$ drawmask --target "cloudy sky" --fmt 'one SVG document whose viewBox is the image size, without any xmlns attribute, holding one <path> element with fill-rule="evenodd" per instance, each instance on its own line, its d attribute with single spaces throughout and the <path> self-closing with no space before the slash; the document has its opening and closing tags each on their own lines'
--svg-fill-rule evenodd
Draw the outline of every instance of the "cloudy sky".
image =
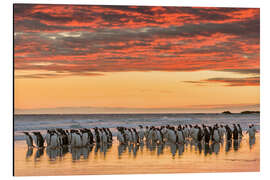
<svg viewBox="0 0 270 180">
<path fill-rule="evenodd" d="M 86 113 L 173 112 L 220 112 L 227 109 L 236 112 L 244 110 L 258 110 L 260 102 L 259 96 L 260 74 L 260 11 L 256 8 L 214 8 L 123 6 L 42 5 L 25 4 L 14 4 L 14 48 L 15 98 L 15 113 Z"/>
</svg>

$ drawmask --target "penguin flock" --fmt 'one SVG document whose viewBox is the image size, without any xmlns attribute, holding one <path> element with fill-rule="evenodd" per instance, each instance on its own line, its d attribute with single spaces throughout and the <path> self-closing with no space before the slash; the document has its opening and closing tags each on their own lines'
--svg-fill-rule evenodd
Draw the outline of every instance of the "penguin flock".
<svg viewBox="0 0 270 180">
<path fill-rule="evenodd" d="M 205 155 L 210 154 L 213 152 L 218 153 L 221 145 L 226 141 L 226 152 L 230 151 L 233 141 L 233 146 L 235 151 L 238 149 L 243 135 L 242 127 L 238 124 L 233 124 L 232 128 L 228 125 L 216 124 L 210 126 L 205 124 L 199 125 L 185 124 L 183 125 L 173 126 L 169 125 L 156 127 L 154 126 L 145 126 L 139 125 L 138 128 L 116 127 L 116 139 L 118 142 L 118 154 L 120 158 L 127 148 L 129 152 L 133 152 L 134 157 L 136 156 L 136 152 L 140 149 L 142 150 L 145 143 L 147 149 L 151 151 L 157 150 L 157 155 L 162 154 L 165 146 L 169 146 L 172 154 L 174 156 L 178 150 L 180 156 L 190 144 L 191 150 L 193 146 L 200 151 L 204 150 Z M 105 153 L 112 147 L 113 139 L 113 134 L 109 128 L 100 128 L 96 127 L 91 129 L 86 128 L 65 130 L 60 128 L 52 129 L 48 129 L 46 135 L 44 136 L 39 132 L 24 132 L 29 154 L 31 154 L 33 147 L 37 147 L 37 157 L 43 156 L 43 150 L 45 146 L 47 153 L 51 159 L 55 159 L 57 156 L 61 157 L 69 151 L 72 155 L 72 159 L 76 160 L 80 158 L 81 154 L 87 157 L 95 145 L 95 153 L 99 151 Z M 253 124 L 248 127 L 246 132 L 249 136 L 249 142 L 251 148 L 255 142 L 255 135 L 257 131 Z"/>
<path fill-rule="evenodd" d="M 118 132 L 117 135 L 117 139 L 120 144 L 129 144 L 133 143 L 135 144 L 145 142 L 143 141 L 159 144 L 165 143 L 169 143 L 184 144 L 186 140 L 191 140 L 197 142 L 203 142 L 207 144 L 214 142 L 219 143 L 224 140 L 224 135 L 227 141 L 233 140 L 237 140 L 243 137 L 243 133 L 240 124 L 233 124 L 233 128 L 230 128 L 229 125 L 220 125 L 216 124 L 212 126 L 207 126 L 203 124 L 201 126 L 197 125 L 186 124 L 184 125 L 180 125 L 176 127 L 168 125 L 164 126 L 157 127 L 153 126 L 143 128 L 143 126 L 139 124 L 139 129 L 122 127 L 117 127 Z M 247 131 L 251 138 L 255 137 L 256 130 L 254 125 L 250 125 L 250 129 Z"/>
<path fill-rule="evenodd" d="M 31 136 L 30 132 L 23 132 L 25 135 L 26 139 L 26 143 L 29 149 L 30 148 L 35 147 L 40 148 L 44 148 L 46 143 L 47 148 L 54 148 L 66 146 L 77 148 L 94 145 L 95 144 L 111 144 L 113 140 L 113 136 L 111 130 L 108 128 L 102 128 L 95 127 L 93 130 L 85 128 L 79 129 L 75 129 L 65 130 L 61 128 L 53 129 L 49 129 L 48 128 L 47 133 L 44 138 L 40 132 L 32 132 L 33 136 Z"/>
</svg>

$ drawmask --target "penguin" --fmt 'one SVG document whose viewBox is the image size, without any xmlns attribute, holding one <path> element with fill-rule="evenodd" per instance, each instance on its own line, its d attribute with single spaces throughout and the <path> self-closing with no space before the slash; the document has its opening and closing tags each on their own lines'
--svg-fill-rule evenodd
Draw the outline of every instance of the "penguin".
<svg viewBox="0 0 270 180">
<path fill-rule="evenodd" d="M 238 129 L 239 137 L 242 137 L 243 136 L 242 129 L 240 125 L 241 124 L 237 124 Z"/>
<path fill-rule="evenodd" d="M 186 124 L 184 129 L 183 130 L 185 137 L 186 138 L 190 137 L 189 136 L 189 130 L 187 124 Z"/>
<path fill-rule="evenodd" d="M 141 143 L 142 142 L 143 142 L 145 131 L 144 133 L 143 126 L 141 125 L 139 125 L 139 129 L 140 128 L 138 132 L 139 138 Z"/>
<path fill-rule="evenodd" d="M 60 144 L 58 136 L 56 132 L 52 131 L 51 133 L 50 131 L 50 145 L 47 147 L 51 148 L 55 148 L 60 146 Z"/>
<path fill-rule="evenodd" d="M 29 133 L 27 132 L 22 132 L 24 133 L 26 137 L 26 141 L 28 148 L 32 148 L 33 146 L 33 139 Z"/>
<path fill-rule="evenodd" d="M 51 135 L 50 134 L 50 130 L 47 130 L 47 133 L 44 138 L 47 145 L 48 146 L 50 146 L 50 139 Z"/>
<path fill-rule="evenodd" d="M 78 131 L 76 132 L 74 138 L 75 136 L 75 147 L 82 147 L 83 143 L 82 145 L 82 136 Z"/>
<path fill-rule="evenodd" d="M 133 135 L 133 140 L 135 144 L 138 144 L 139 142 L 139 137 L 136 129 L 134 128 L 132 128 L 133 132 L 134 132 Z"/>
<path fill-rule="evenodd" d="M 221 140 L 225 139 L 224 138 L 224 135 L 226 131 L 223 125 L 221 123 L 219 130 L 218 128 Z"/>
<path fill-rule="evenodd" d="M 102 139 L 101 137 L 102 141 L 103 144 L 107 144 L 108 140 L 106 131 L 102 128 L 99 130 L 101 131 L 101 135 Z"/>
<path fill-rule="evenodd" d="M 93 144 L 94 142 L 94 137 L 92 131 L 91 133 L 91 129 L 86 129 L 85 127 L 85 131 L 86 130 L 88 134 L 89 140 L 88 139 L 89 144 Z"/>
<path fill-rule="evenodd" d="M 203 127 L 204 133 L 204 140 L 206 144 L 209 144 L 210 138 L 210 133 L 207 128 L 206 126 Z"/>
<path fill-rule="evenodd" d="M 110 141 L 108 142 L 112 143 L 113 141 L 113 137 L 112 133 L 109 128 L 106 128 L 107 132 L 108 130 L 109 135 L 109 139 Z"/>
<path fill-rule="evenodd" d="M 220 136 L 218 131 L 218 127 L 216 126 L 214 126 L 213 131 L 213 140 L 217 143 L 221 142 L 220 141 Z"/>
<path fill-rule="evenodd" d="M 229 126 L 227 124 L 225 127 L 226 131 L 226 135 L 227 141 L 230 141 L 232 138 L 232 132 Z"/>
<path fill-rule="evenodd" d="M 198 127 L 199 131 L 198 132 L 198 137 L 197 138 L 198 142 L 202 142 L 200 141 L 202 140 L 204 135 L 202 129 L 201 131 L 201 127 Z"/>
<path fill-rule="evenodd" d="M 118 132 L 117 135 L 117 140 L 119 141 L 120 145 L 123 144 L 125 144 L 124 135 L 123 137 L 123 132 L 120 131 L 122 131 L 120 127 L 117 127 Z"/>
<path fill-rule="evenodd" d="M 184 144 L 185 138 L 184 133 L 183 133 L 181 125 L 178 126 L 177 135 L 177 141 L 178 139 L 177 143 Z"/>
<path fill-rule="evenodd" d="M 233 129 L 234 127 L 233 132 L 233 138 L 234 140 L 238 140 L 238 132 L 237 128 L 235 124 L 233 124 Z"/>
<path fill-rule="evenodd" d="M 44 147 L 44 140 L 40 132 L 33 132 L 34 136 L 35 134 L 36 140 L 36 145 L 39 149 L 40 148 Z"/>
<path fill-rule="evenodd" d="M 249 138 L 251 139 L 255 138 L 255 132 L 252 125 L 249 125 L 249 127 L 247 131 L 248 135 L 249 133 Z"/>
<path fill-rule="evenodd" d="M 84 129 L 80 129 L 80 131 L 82 135 L 82 146 L 84 146 L 88 145 L 89 136 L 88 135 L 87 131 Z"/>
<path fill-rule="evenodd" d="M 174 127 L 170 127 L 169 126 L 165 127 L 167 128 L 168 135 L 167 133 L 168 137 L 168 142 L 171 143 L 175 143 L 176 141 L 176 135 L 174 131 Z"/>
<path fill-rule="evenodd" d="M 96 144 L 99 144 L 100 142 L 100 135 L 97 127 L 94 128 L 95 136 L 96 139 L 95 140 Z"/>
</svg>

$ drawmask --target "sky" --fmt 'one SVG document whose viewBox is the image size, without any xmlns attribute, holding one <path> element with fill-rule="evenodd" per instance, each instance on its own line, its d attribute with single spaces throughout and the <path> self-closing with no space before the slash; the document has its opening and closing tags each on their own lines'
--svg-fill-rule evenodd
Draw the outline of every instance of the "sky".
<svg viewBox="0 0 270 180">
<path fill-rule="evenodd" d="M 169 113 L 220 112 L 227 110 L 238 112 L 246 110 L 259 110 L 260 102 L 260 10 L 256 8 L 211 8 L 189 7 L 125 6 L 51 5 L 14 4 L 14 98 L 15 114 L 64 113 Z"/>
</svg>

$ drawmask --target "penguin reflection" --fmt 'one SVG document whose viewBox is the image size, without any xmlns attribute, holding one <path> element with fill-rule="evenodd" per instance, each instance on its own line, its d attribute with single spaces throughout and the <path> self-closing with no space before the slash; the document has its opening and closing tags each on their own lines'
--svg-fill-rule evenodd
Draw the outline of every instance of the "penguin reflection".
<svg viewBox="0 0 270 180">
<path fill-rule="evenodd" d="M 163 154 L 163 150 L 165 145 L 163 144 L 165 143 L 160 143 L 157 147 L 157 155 Z"/>
<path fill-rule="evenodd" d="M 216 153 L 216 155 L 219 153 L 220 149 L 220 144 L 216 142 L 213 142 L 212 145 L 212 151 Z"/>
<path fill-rule="evenodd" d="M 205 143 L 204 146 L 204 155 L 207 156 L 207 154 L 211 155 L 212 153 L 211 149 L 208 143 Z"/>
<path fill-rule="evenodd" d="M 170 145 L 170 150 L 173 157 L 175 156 L 177 148 L 176 149 L 176 144 L 172 143 Z"/>
<path fill-rule="evenodd" d="M 33 152 L 33 147 L 29 147 L 27 150 L 26 154 L 26 158 L 28 158 L 32 156 Z"/>
<path fill-rule="evenodd" d="M 227 140 L 226 143 L 225 151 L 228 152 L 229 152 L 232 146 L 232 141 L 231 140 Z"/>
<path fill-rule="evenodd" d="M 121 156 L 126 150 L 127 145 L 125 144 L 119 144 L 118 147 L 118 155 L 119 159 Z"/>
<path fill-rule="evenodd" d="M 179 143 L 181 144 L 177 144 L 178 154 L 180 157 L 183 153 L 185 148 L 185 144 Z"/>
<path fill-rule="evenodd" d="M 137 144 L 136 143 L 133 147 L 133 156 L 136 157 L 138 149 L 139 149 L 139 145 Z"/>
<path fill-rule="evenodd" d="M 35 155 L 35 159 L 37 159 L 41 157 L 44 153 L 44 148 L 38 148 Z"/>
<path fill-rule="evenodd" d="M 237 151 L 239 147 L 239 142 L 236 138 L 233 142 L 233 145 L 234 151 Z"/>
<path fill-rule="evenodd" d="M 80 160 L 80 157 L 82 153 L 82 149 L 80 148 L 73 147 L 75 148 L 71 148 L 72 159 L 73 161 L 78 160 Z"/>
</svg>

